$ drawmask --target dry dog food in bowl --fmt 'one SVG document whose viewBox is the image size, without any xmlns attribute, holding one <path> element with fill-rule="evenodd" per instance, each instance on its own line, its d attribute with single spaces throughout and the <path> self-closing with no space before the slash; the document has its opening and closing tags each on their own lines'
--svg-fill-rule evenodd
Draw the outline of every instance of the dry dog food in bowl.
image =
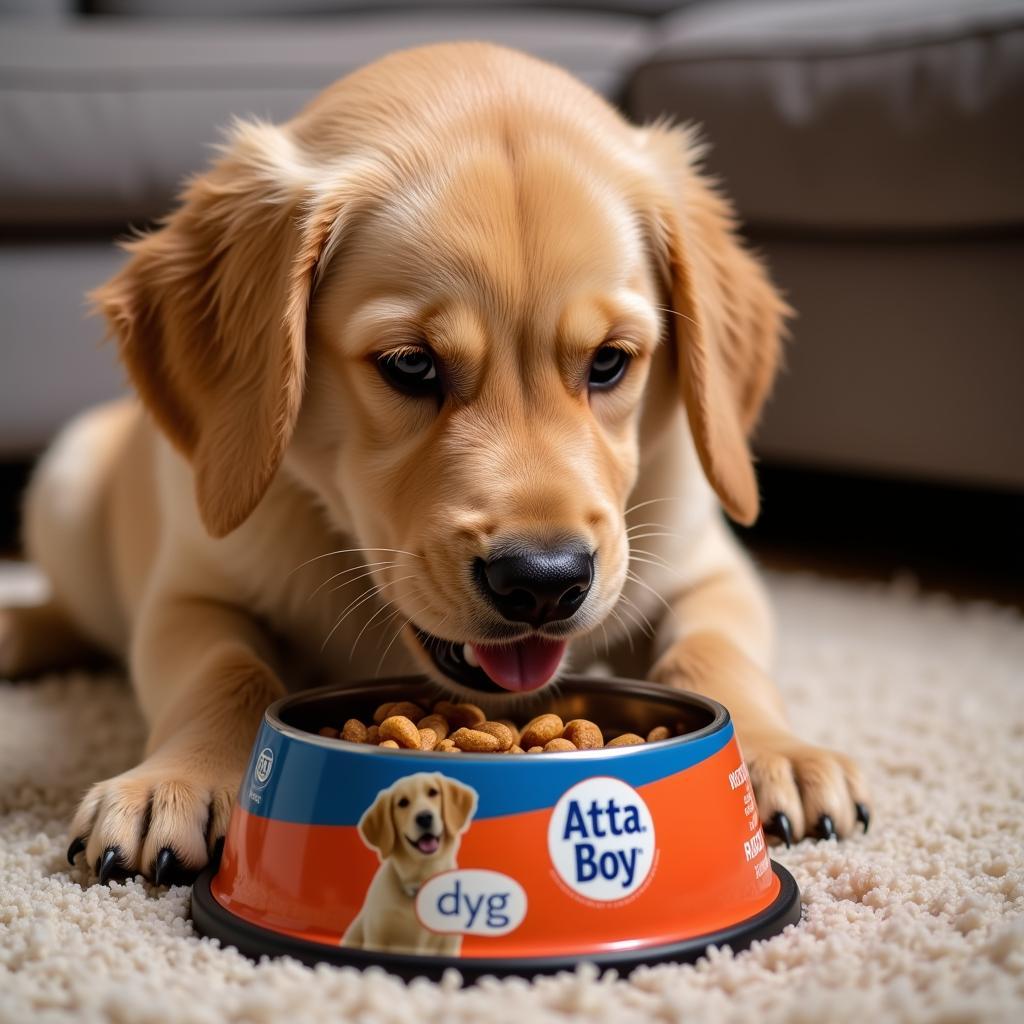
<svg viewBox="0 0 1024 1024">
<path fill-rule="evenodd" d="M 356 688 L 309 691 L 286 698 L 268 709 L 240 790 L 220 861 L 203 872 L 193 889 L 193 915 L 198 929 L 253 955 L 288 954 L 305 961 L 382 966 L 403 976 L 436 975 L 455 965 L 465 976 L 556 971 L 586 960 L 623 969 L 642 962 L 694 959 L 710 945 L 728 943 L 736 950 L 800 918 L 799 896 L 791 876 L 769 860 L 755 801 L 727 710 L 708 699 L 648 683 L 570 677 L 528 715 L 488 718 L 483 707 L 434 700 L 436 686 L 413 679 L 384 681 Z"/>
<path fill-rule="evenodd" d="M 316 731 L 322 737 L 378 746 L 382 748 L 460 753 L 560 753 L 634 745 L 665 740 L 686 730 L 683 722 L 677 722 L 672 729 L 663 724 L 652 727 L 645 737 L 634 732 L 616 730 L 606 744 L 606 731 L 589 719 L 577 718 L 564 722 L 558 714 L 546 711 L 518 726 L 510 719 L 489 720 L 484 710 L 475 704 L 440 700 L 431 705 L 406 700 L 381 703 L 374 711 L 369 725 L 357 718 L 350 718 L 339 728 L 324 725 Z"/>
</svg>

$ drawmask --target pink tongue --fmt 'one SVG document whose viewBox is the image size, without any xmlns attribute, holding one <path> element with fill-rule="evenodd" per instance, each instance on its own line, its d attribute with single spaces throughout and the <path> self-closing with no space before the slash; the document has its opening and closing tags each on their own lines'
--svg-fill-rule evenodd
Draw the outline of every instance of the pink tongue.
<svg viewBox="0 0 1024 1024">
<path fill-rule="evenodd" d="M 421 851 L 427 854 L 435 852 L 439 845 L 437 837 L 427 835 L 420 838 L 416 844 Z"/>
<path fill-rule="evenodd" d="M 485 646 L 473 645 L 473 651 L 480 666 L 494 683 L 509 691 L 522 692 L 534 690 L 544 685 L 556 672 L 566 647 L 565 641 L 534 637 L 530 637 L 511 645 L 495 646 Z"/>
</svg>

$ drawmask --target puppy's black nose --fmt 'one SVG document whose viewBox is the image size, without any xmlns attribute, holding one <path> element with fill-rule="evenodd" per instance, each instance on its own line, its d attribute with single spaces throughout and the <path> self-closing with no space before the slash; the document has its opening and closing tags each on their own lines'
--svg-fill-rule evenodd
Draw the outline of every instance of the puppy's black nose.
<svg viewBox="0 0 1024 1024">
<path fill-rule="evenodd" d="M 588 551 L 577 546 L 550 550 L 528 550 L 494 558 L 486 562 L 478 560 L 478 582 L 485 595 L 506 619 L 538 626 L 570 617 L 582 604 L 592 584 L 594 568 L 593 555 Z"/>
<path fill-rule="evenodd" d="M 415 822 L 419 828 L 425 831 L 432 829 L 434 822 L 434 817 L 432 813 L 428 811 L 418 812 L 415 818 Z"/>
</svg>

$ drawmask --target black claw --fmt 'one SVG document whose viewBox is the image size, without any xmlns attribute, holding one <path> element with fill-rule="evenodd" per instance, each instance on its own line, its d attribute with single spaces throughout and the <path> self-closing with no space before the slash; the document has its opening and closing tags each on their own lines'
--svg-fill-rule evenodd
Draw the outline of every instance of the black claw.
<svg viewBox="0 0 1024 1024">
<path fill-rule="evenodd" d="M 790 820 L 786 814 L 780 811 L 776 813 L 769 823 L 764 826 L 764 831 L 783 840 L 787 848 L 792 847 L 792 828 Z"/>
<path fill-rule="evenodd" d="M 117 872 L 122 871 L 121 856 L 120 848 L 115 845 L 107 848 L 97 863 L 96 871 L 100 883 L 104 884 Z"/>
<path fill-rule="evenodd" d="M 86 845 L 84 838 L 80 837 L 76 837 L 69 846 L 67 853 L 67 858 L 70 865 L 74 866 L 76 856 L 85 849 Z"/>
<path fill-rule="evenodd" d="M 833 838 L 837 838 L 837 836 L 832 819 L 828 814 L 823 814 L 819 819 L 817 825 L 817 833 L 819 838 L 823 840 L 828 840 Z"/>
<path fill-rule="evenodd" d="M 860 802 L 856 802 L 855 805 L 857 820 L 863 824 L 863 831 L 865 834 L 868 830 L 870 822 L 870 813 L 866 805 Z"/>
<path fill-rule="evenodd" d="M 159 851 L 155 864 L 153 874 L 153 883 L 157 886 L 167 886 L 185 884 L 192 884 L 198 872 L 183 866 L 171 848 L 165 847 Z"/>
<path fill-rule="evenodd" d="M 180 864 L 173 851 L 166 846 L 160 850 L 156 859 L 153 877 L 153 881 L 156 886 L 168 885 L 172 884 L 174 879 L 177 875 Z"/>
</svg>

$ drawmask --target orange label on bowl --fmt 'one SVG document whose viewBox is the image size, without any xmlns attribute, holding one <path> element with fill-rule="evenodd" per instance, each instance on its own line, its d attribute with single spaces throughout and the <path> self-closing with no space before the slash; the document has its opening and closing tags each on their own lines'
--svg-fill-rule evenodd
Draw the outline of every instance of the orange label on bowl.
<svg viewBox="0 0 1024 1024">
<path fill-rule="evenodd" d="M 780 890 L 770 865 L 751 787 L 731 725 L 711 745 L 672 771 L 673 750 L 648 748 L 648 768 L 634 755 L 590 761 L 563 754 L 537 759 L 537 789 L 531 793 L 510 794 L 501 790 L 499 760 L 458 764 L 455 757 L 379 759 L 395 777 L 363 796 L 357 820 L 332 825 L 319 793 L 306 797 L 311 821 L 282 820 L 266 807 L 274 776 L 289 750 L 259 744 L 231 823 L 221 867 L 212 885 L 213 897 L 229 912 L 253 924 L 319 943 L 395 953 L 472 957 L 532 957 L 569 956 L 662 945 L 722 930 L 769 907 Z"/>
</svg>

